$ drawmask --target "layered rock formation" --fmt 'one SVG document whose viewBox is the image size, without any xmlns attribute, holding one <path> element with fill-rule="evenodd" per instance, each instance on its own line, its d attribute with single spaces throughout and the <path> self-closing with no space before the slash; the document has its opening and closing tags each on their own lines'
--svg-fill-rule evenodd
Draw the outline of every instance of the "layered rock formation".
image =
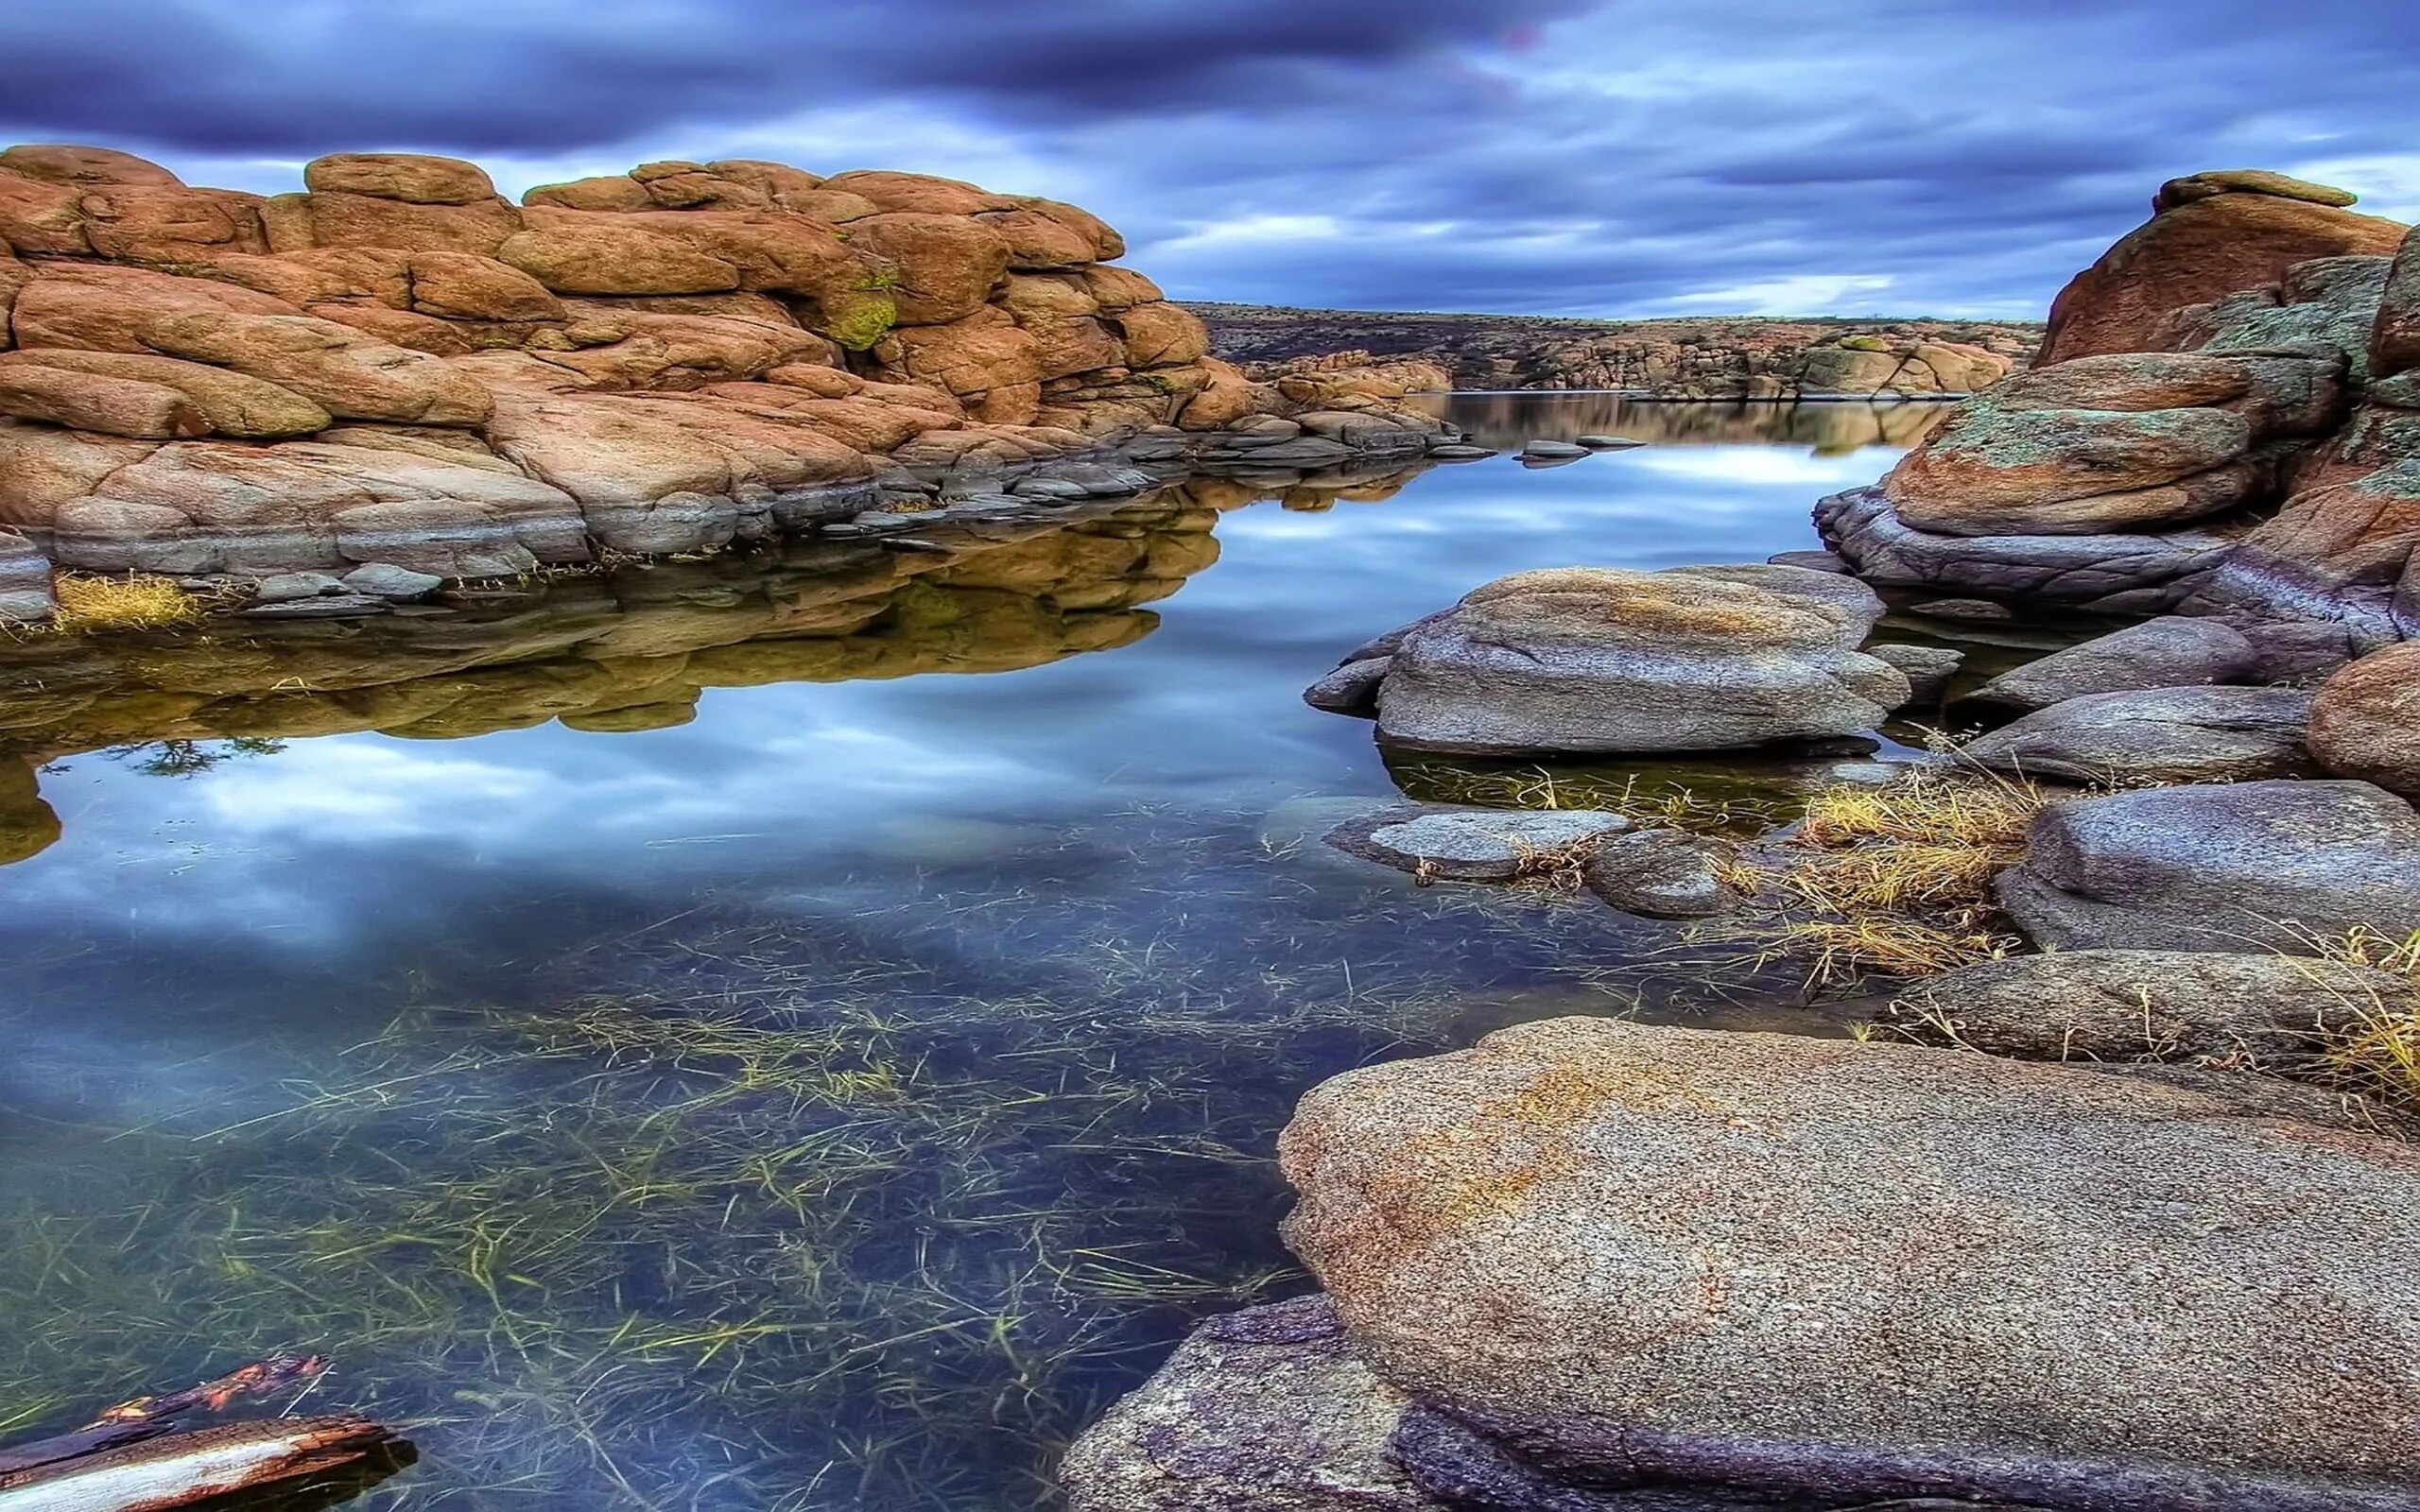
<svg viewBox="0 0 2420 1512">
<path fill-rule="evenodd" d="M 308 164 L 304 192 L 267 197 L 186 186 L 164 167 L 99 147 L 18 146 L 0 156 L 0 524 L 62 566 L 212 576 L 389 563 L 453 577 L 507 575 L 612 552 L 663 554 L 783 538 L 890 501 L 1011 487 L 1041 468 L 1109 458 L 1163 467 L 1320 468 L 1353 456 L 1416 457 L 1443 427 L 1392 401 L 1440 375 L 1407 368 L 1383 380 L 1340 371 L 1274 387 L 1208 356 L 1201 323 L 1127 267 L 1117 232 L 1077 207 L 908 173 L 815 174 L 763 162 L 659 163 L 504 199 L 473 163 L 401 154 L 337 154 Z M 0 610 L 23 618 L 34 578 L 22 547 L 0 549 Z"/>
<path fill-rule="evenodd" d="M 1876 486 L 1825 499 L 1817 515 L 1827 540 L 1859 574 L 1878 582 L 1931 585 L 2133 611 L 2178 610 L 2224 617 L 2255 633 L 2273 673 L 2320 671 L 2356 652 L 2405 638 L 2420 621 L 2420 585 L 2406 580 L 2420 517 L 2420 244 L 2402 225 L 2348 211 L 2350 195 L 2262 173 L 2201 174 L 2163 187 L 2152 218 L 2061 294 L 2040 364 L 1986 392 Z"/>
<path fill-rule="evenodd" d="M 1810 320 L 1727 318 L 1587 322 L 1527 317 L 1332 311 L 1197 303 L 1189 306 L 1209 325 L 1214 351 L 1260 376 L 1277 377 L 1323 361 L 1410 357 L 1446 368 L 1457 388 L 1614 390 L 1662 399 L 1789 399 L 1817 397 L 1964 394 L 1987 387 L 2030 356 L 2040 335 L 2038 326 L 1996 322 Z"/>
</svg>

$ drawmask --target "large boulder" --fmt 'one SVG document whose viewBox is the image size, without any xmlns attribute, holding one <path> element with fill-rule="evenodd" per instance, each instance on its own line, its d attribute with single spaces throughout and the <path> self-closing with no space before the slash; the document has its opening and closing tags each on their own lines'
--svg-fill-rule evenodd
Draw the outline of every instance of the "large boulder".
<svg viewBox="0 0 2420 1512">
<path fill-rule="evenodd" d="M 2313 764 L 2303 744 L 2311 716 L 2312 696 L 2293 689 L 2199 686 L 2096 694 L 2058 702 L 1965 743 L 1957 752 L 1962 763 L 2031 778 L 2090 784 L 2227 782 L 2312 776 Z"/>
<path fill-rule="evenodd" d="M 2241 681 L 2252 676 L 2258 663 L 2258 651 L 2243 633 L 2215 619 L 2170 616 L 2140 623 L 2050 654 L 1994 679 L 1977 691 L 1977 698 L 2033 710 L 2088 695 Z"/>
<path fill-rule="evenodd" d="M 2405 643 L 2366 655 L 2335 672 L 2321 687 L 2312 705 L 2308 740 L 2311 754 L 2326 770 L 2341 777 L 2364 780 L 2411 799 L 2420 799 L 2420 643 Z"/>
<path fill-rule="evenodd" d="M 582 217 L 575 221 L 552 223 L 519 232 L 500 243 L 493 255 L 553 292 L 577 295 L 685 295 L 739 289 L 740 275 L 735 266 L 647 227 L 623 223 L 620 217 Z"/>
<path fill-rule="evenodd" d="M 2118 412 L 2080 409 L 2013 409 L 1980 401 L 1955 413 L 1946 426 L 1895 466 L 1884 484 L 1902 519 L 1919 528 L 1950 535 L 2083 534 L 2133 530 L 2190 520 L 2234 508 L 2249 497 L 2257 475 L 2244 463 L 2254 434 L 2242 416 L 2210 407 Z"/>
<path fill-rule="evenodd" d="M 1572 567 L 1518 574 L 1476 589 L 1450 610 L 1409 628 L 1394 645 L 1377 695 L 1380 739 L 1404 747 L 1476 754 L 1629 752 L 1734 748 L 1852 734 L 1869 729 L 1909 698 L 1908 679 L 1897 669 L 1857 649 L 1884 609 L 1871 589 L 1840 576 L 1784 566 L 1684 568 L 1656 573 Z"/>
<path fill-rule="evenodd" d="M 2354 198 L 2345 192 L 2248 169 L 2191 176 L 2162 186 L 2152 220 L 2124 238 L 2063 290 L 2052 306 L 2038 367 L 2100 353 L 2151 351 L 2164 320 L 2181 307 L 2208 303 L 2230 294 L 2280 282 L 2290 266 L 2312 259 L 2347 255 L 2390 256 L 2407 232 L 2400 223 L 2348 212 Z"/>
<path fill-rule="evenodd" d="M 2400 1142 L 2277 1117 L 2262 1099 L 2079 1069 L 1879 1044 L 1564 1018 L 1503 1030 L 1465 1052 L 1351 1071 L 1306 1095 L 1279 1144 L 1282 1167 L 1303 1194 L 1286 1235 L 1321 1280 L 1374 1375 L 1414 1399 L 1391 1450 L 1414 1482 L 1460 1509 L 2022 1506 L 2034 1512 L 2411 1511 L 2420 1486 L 2420 1280 L 2403 1259 L 2420 1240 L 2420 1152 Z"/>
<path fill-rule="evenodd" d="M 2046 949 L 2127 948 L 2237 952 L 2265 949 L 2314 954 L 2326 937 L 2369 928 L 2397 938 L 2420 929 L 2420 816 L 2408 802 L 2366 782 L 2271 782 L 2176 786 L 2066 802 L 2045 811 L 2031 826 L 2024 863 L 2001 874 L 1996 888 L 2000 903 L 2031 938 Z"/>
</svg>

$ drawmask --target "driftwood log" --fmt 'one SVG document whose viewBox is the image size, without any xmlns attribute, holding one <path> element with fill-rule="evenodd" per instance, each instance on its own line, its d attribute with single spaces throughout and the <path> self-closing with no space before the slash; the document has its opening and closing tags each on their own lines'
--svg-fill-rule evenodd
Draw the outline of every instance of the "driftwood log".
<svg viewBox="0 0 2420 1512">
<path fill-rule="evenodd" d="M 197 1411 L 216 1413 L 242 1400 L 264 1398 L 308 1384 L 325 1372 L 327 1361 L 317 1355 L 274 1357 L 178 1392 L 141 1397 L 102 1411 L 91 1423 L 68 1433 L 0 1450 L 0 1512 L 162 1512 L 229 1493 L 279 1484 L 355 1464 L 375 1452 L 404 1449 L 390 1430 L 359 1416 L 338 1415 L 228 1423 L 192 1431 L 175 1432 L 176 1419 Z"/>
</svg>

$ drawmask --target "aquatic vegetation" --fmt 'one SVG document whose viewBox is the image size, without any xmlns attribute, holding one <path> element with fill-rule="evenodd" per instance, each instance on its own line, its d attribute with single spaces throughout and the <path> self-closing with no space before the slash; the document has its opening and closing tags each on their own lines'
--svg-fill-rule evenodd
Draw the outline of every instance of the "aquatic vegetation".
<svg viewBox="0 0 2420 1512">
<path fill-rule="evenodd" d="M 60 632 L 81 634 L 160 628 L 199 621 L 204 610 L 204 601 L 165 577 L 136 574 L 121 576 L 62 572 L 56 575 L 53 585 L 57 607 L 53 624 Z"/>
<path fill-rule="evenodd" d="M 389 1025 L 290 1082 L 272 1108 L 216 1126 L 182 1113 L 108 1135 L 116 1182 L 63 1175 L 37 1199 L 0 1209 L 0 1318 L 48 1322 L 0 1328 L 0 1426 L 39 1427 L 70 1408 L 55 1390 L 173 1378 L 230 1355 L 304 1344 L 337 1355 L 342 1402 L 406 1426 L 425 1457 L 380 1497 L 469 1506 L 969 1508 L 1041 1504 L 1058 1448 L 1200 1316 L 1305 1286 L 1274 1233 L 1288 1197 L 1268 1156 L 1297 1095 L 1333 1073 L 1374 1058 L 1443 1049 L 1479 1030 L 1470 983 L 1501 980 L 1512 1012 L 1635 1011 L 1637 995 L 1591 987 L 1588 973 L 1628 959 L 1616 918 L 1589 900 L 1530 890 L 1418 886 L 1374 868 L 1367 888 L 1313 886 L 1333 859 L 1256 842 L 1245 817 L 1132 811 L 1111 828 L 1055 835 L 1063 859 L 1019 857 L 1015 890 L 979 867 L 940 869 L 912 919 L 880 907 L 831 919 L 714 896 L 662 920 L 601 918 L 579 947 L 546 956 L 516 1001 L 467 1001 L 427 978 Z M 1255 855 L 1251 870 L 1208 867 L 1219 850 Z M 1673 959 L 1668 995 L 1698 968 Z"/>
</svg>

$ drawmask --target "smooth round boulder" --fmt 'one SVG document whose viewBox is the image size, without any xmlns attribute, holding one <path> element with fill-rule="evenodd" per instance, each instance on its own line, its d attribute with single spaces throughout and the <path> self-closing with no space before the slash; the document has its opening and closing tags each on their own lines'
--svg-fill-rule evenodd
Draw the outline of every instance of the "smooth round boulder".
<svg viewBox="0 0 2420 1512">
<path fill-rule="evenodd" d="M 2364 780 L 2411 799 L 2420 799 L 2420 643 L 2407 642 L 2369 654 L 2339 669 L 2321 687 L 2312 705 L 2308 741 L 2311 754 L 2325 769 L 2338 776 Z"/>
<path fill-rule="evenodd" d="M 1357 816 L 1328 833 L 1326 842 L 1341 850 L 1428 879 L 1501 882 L 1575 862 L 1605 838 L 1631 829 L 1632 820 L 1617 814 L 1588 810 L 1534 811 L 1431 808 L 1395 808 Z"/>
<path fill-rule="evenodd" d="M 1608 753 L 1737 748 L 1859 733 L 1908 700 L 1909 682 L 1898 670 L 1857 649 L 1884 609 L 1874 592 L 1852 578 L 1797 568 L 1761 565 L 1676 569 L 1653 573 L 1610 568 L 1552 569 L 1514 575 L 1477 589 L 1453 609 L 1407 630 L 1379 688 L 1379 737 L 1400 747 L 1470 754 Z"/>
<path fill-rule="evenodd" d="M 1791 1507 L 1968 1505 L 2160 1512 L 2225 1508 L 2409 1512 L 2420 1482 L 2420 1276 L 2406 1259 L 2420 1243 L 2420 1148 L 2277 1115 L 2257 1089 L 2190 1090 L 2104 1071 L 1843 1040 L 1656 1027 L 1607 1018 L 1564 1018 L 1502 1030 L 1463 1052 L 1349 1071 L 1309 1092 L 1279 1142 L 1281 1168 L 1302 1195 L 1285 1235 L 1326 1289 L 1363 1359 L 1416 1404 L 1392 1446 L 1415 1483 L 1475 1507 L 1721 1505 Z"/>
<path fill-rule="evenodd" d="M 2361 929 L 2399 939 L 2420 929 L 2420 816 L 2410 803 L 2366 782 L 2266 781 L 2227 784 L 2169 786 L 2066 802 L 2046 810 L 2030 825 L 2025 861 L 1996 880 L 1996 900 L 2030 937 L 2046 951 L 2109 948 L 2320 954 L 2327 940 Z"/>
</svg>

